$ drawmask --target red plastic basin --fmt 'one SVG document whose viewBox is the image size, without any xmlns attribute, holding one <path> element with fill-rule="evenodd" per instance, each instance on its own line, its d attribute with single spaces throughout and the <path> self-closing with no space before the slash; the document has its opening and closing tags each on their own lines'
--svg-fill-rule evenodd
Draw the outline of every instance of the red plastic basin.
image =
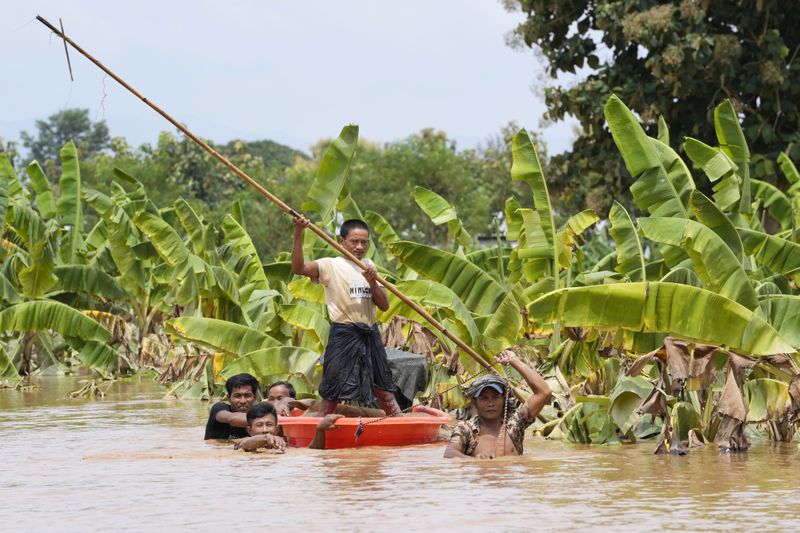
<svg viewBox="0 0 800 533">
<path fill-rule="evenodd" d="M 429 416 L 394 417 L 365 425 L 362 435 L 356 439 L 355 435 L 358 425 L 358 418 L 341 418 L 336 421 L 336 428 L 326 431 L 326 449 L 333 449 L 369 446 L 399 446 L 425 444 L 435 442 L 438 438 L 441 425 L 450 423 L 450 417 L 444 412 L 428 407 L 418 405 L 411 409 L 413 413 L 424 414 Z M 286 417 L 280 416 L 279 421 L 291 447 L 307 447 L 312 440 L 321 418 L 296 416 Z M 363 418 L 361 422 L 365 423 L 376 420 L 376 418 Z"/>
</svg>

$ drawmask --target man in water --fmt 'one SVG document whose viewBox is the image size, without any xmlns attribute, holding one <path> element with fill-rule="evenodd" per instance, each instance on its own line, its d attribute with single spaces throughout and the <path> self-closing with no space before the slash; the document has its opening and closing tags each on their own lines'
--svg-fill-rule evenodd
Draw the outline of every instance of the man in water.
<svg viewBox="0 0 800 533">
<path fill-rule="evenodd" d="M 287 403 L 295 399 L 296 399 L 296 392 L 292 384 L 286 381 L 278 381 L 271 384 L 267 389 L 267 400 L 275 406 L 280 416 L 289 416 L 291 407 L 287 407 Z"/>
<path fill-rule="evenodd" d="M 259 386 L 258 380 L 250 374 L 242 373 L 233 376 L 226 381 L 227 399 L 229 403 L 219 402 L 212 406 L 207 423 L 204 439 L 226 439 L 247 437 L 246 429 L 247 423 L 246 413 L 255 401 Z"/>
<path fill-rule="evenodd" d="M 276 453 L 284 453 L 287 444 L 286 440 L 279 434 L 278 415 L 273 403 L 262 402 L 252 406 L 246 413 L 247 426 L 246 430 L 249 437 L 235 444 L 234 450 L 254 451 L 260 448 L 275 450 Z M 329 430 L 338 428 L 333 423 L 343 415 L 335 414 L 328 414 L 317 425 L 314 437 L 309 445 L 310 449 L 325 449 L 325 433 Z"/>
<path fill-rule="evenodd" d="M 551 389 L 540 375 L 520 360 L 512 350 L 505 350 L 497 356 L 496 361 L 501 364 L 508 364 L 521 374 L 534 393 L 512 413 L 508 412 L 506 406 L 508 381 L 494 373 L 477 379 L 466 392 L 477 412 L 477 416 L 467 421 L 460 422 L 456 427 L 444 452 L 444 458 L 465 457 L 473 457 L 483 459 L 491 459 L 503 455 L 522 455 L 525 429 L 531 425 L 551 396 Z M 504 428 L 504 412 L 509 416 Z"/>
<path fill-rule="evenodd" d="M 377 271 L 375 265 L 365 257 L 369 244 L 369 227 L 365 222 L 355 219 L 345 221 L 340 228 L 339 243 L 368 267 L 364 271 L 347 258 L 340 257 L 306 261 L 303 255 L 302 232 L 310 223 L 305 217 L 300 216 L 294 219 L 294 243 L 292 251 L 292 271 L 324 286 L 326 303 L 332 323 L 323 363 L 323 375 L 319 390 L 323 400 L 320 404 L 319 415 L 332 414 L 340 401 L 346 400 L 368 405 L 376 400 L 387 415 L 399 414 L 400 410 L 394 395 L 395 387 L 385 350 L 376 323 L 376 308 L 386 311 L 389 305 L 387 292 L 376 280 Z"/>
</svg>

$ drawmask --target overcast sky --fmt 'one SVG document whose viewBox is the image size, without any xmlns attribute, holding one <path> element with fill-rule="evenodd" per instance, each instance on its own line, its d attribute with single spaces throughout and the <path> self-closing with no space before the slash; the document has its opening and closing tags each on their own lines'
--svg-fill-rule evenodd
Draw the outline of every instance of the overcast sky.
<svg viewBox="0 0 800 533">
<path fill-rule="evenodd" d="M 69 107 L 89 108 L 93 120 L 106 119 L 112 135 L 124 135 L 134 144 L 155 142 L 158 132 L 174 128 L 73 50 L 70 54 L 75 81 L 70 82 L 62 43 L 34 18 L 37 13 L 56 24 L 60 16 L 70 37 L 150 99 L 202 137 L 222 142 L 232 139 L 271 139 L 304 151 L 320 138 L 335 136 L 346 123 L 359 123 L 361 137 L 377 141 L 395 141 L 428 127 L 445 130 L 463 148 L 478 145 L 511 120 L 537 130 L 545 105 L 532 88 L 543 68 L 531 50 L 515 51 L 505 45 L 504 36 L 520 21 L 522 14 L 506 12 L 497 0 L 382 0 L 156 1 L 3 1 L 0 23 L 0 88 L 0 138 L 18 140 L 20 130 L 34 131 L 34 121 Z M 567 149 L 572 137 L 571 126 L 563 123 L 541 130 L 550 155 Z"/>
</svg>

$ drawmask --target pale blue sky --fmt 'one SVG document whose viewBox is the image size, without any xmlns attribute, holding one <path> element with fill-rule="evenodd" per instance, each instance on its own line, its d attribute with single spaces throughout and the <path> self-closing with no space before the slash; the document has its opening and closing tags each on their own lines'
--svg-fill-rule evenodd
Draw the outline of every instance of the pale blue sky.
<svg viewBox="0 0 800 533">
<path fill-rule="evenodd" d="M 345 123 L 359 123 L 362 137 L 381 142 L 401 139 L 428 126 L 444 130 L 464 148 L 478 145 L 510 120 L 537 130 L 545 105 L 532 88 L 543 68 L 531 50 L 515 51 L 505 46 L 504 37 L 522 17 L 519 13 L 507 13 L 497 0 L 368 0 L 192 1 L 3 1 L 0 20 L 0 49 L 4 50 L 0 64 L 0 138 L 16 140 L 21 129 L 33 130 L 35 121 L 67 107 L 89 107 L 93 119 L 105 118 L 113 135 L 124 135 L 133 143 L 154 142 L 159 132 L 173 127 L 110 79 L 83 58 L 71 50 L 75 82 L 70 83 L 62 43 L 33 18 L 38 13 L 54 23 L 62 16 L 67 34 L 134 87 L 201 136 L 222 142 L 235 138 L 274 140 L 304 150 L 320 138 L 335 136 Z M 541 131 L 550 154 L 568 149 L 572 135 L 570 125 L 562 123 Z"/>
</svg>

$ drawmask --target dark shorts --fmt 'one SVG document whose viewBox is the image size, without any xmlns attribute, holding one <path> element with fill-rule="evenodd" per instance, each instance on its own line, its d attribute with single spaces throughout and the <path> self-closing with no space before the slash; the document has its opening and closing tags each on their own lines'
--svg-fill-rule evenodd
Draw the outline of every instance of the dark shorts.
<svg viewBox="0 0 800 533">
<path fill-rule="evenodd" d="M 381 341 L 377 325 L 369 326 L 362 323 L 332 323 L 323 361 L 323 377 L 318 391 L 323 399 L 353 401 L 368 405 L 376 402 L 373 387 L 394 392 L 395 388 L 385 349 Z"/>
</svg>

